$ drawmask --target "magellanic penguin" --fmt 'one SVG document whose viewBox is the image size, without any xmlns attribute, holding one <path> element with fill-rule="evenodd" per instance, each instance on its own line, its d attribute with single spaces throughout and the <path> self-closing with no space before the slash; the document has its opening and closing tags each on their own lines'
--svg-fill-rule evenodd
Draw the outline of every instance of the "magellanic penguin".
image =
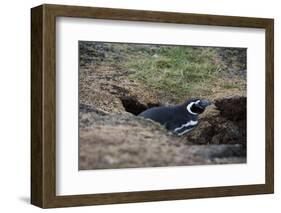
<svg viewBox="0 0 281 213">
<path fill-rule="evenodd" d="M 167 129 L 177 135 L 182 135 L 190 131 L 197 126 L 198 122 L 198 115 L 204 112 L 205 108 L 211 104 L 210 101 L 201 99 L 194 98 L 189 100 L 182 104 L 173 106 L 168 106 L 154 107 L 147 110 L 143 112 L 138 115 L 139 116 L 150 119 L 163 125 Z"/>
</svg>

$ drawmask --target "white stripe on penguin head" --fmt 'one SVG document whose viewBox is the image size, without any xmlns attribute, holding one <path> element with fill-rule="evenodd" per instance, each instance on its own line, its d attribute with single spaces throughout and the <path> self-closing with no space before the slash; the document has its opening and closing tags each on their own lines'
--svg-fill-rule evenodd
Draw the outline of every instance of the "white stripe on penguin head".
<svg viewBox="0 0 281 213">
<path fill-rule="evenodd" d="M 193 104 L 197 104 L 201 101 L 199 100 L 195 101 L 197 102 L 192 102 L 189 104 L 188 104 L 186 108 L 187 108 L 187 110 L 190 114 L 197 115 L 199 114 L 197 113 L 195 113 L 191 111 L 191 106 L 192 108 Z"/>
</svg>

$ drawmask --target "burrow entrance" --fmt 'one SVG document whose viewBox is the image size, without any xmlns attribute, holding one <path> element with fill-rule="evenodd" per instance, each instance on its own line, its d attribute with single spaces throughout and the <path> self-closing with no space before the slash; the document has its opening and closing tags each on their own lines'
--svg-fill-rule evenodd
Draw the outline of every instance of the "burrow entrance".
<svg viewBox="0 0 281 213">
<path fill-rule="evenodd" d="M 137 115 L 146 110 L 153 107 L 159 106 L 162 104 L 158 103 L 150 103 L 144 104 L 138 101 L 138 99 L 134 96 L 122 96 L 124 97 L 120 97 L 122 104 L 126 111 L 131 113 L 135 115 Z"/>
</svg>

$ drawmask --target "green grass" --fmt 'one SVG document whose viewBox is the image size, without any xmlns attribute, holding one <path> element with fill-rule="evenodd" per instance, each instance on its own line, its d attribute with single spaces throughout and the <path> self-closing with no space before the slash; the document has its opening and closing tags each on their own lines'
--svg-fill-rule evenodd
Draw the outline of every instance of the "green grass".
<svg viewBox="0 0 281 213">
<path fill-rule="evenodd" d="M 216 57 L 217 55 L 214 48 L 197 48 L 180 46 L 168 47 L 162 46 L 162 47 L 155 49 L 152 55 L 149 51 L 143 51 L 141 56 L 136 57 L 132 56 L 131 60 L 125 65 L 131 72 L 130 78 L 141 81 L 150 87 L 160 92 L 163 92 L 168 95 L 172 95 L 176 94 L 177 99 L 181 100 L 192 94 L 196 94 L 200 87 L 206 91 L 210 82 L 216 80 L 223 70 L 223 64 L 219 62 Z"/>
<path fill-rule="evenodd" d="M 224 83 L 222 86 L 223 88 L 228 89 L 233 89 L 237 88 L 237 89 L 241 88 L 241 85 L 240 84 L 230 83 Z"/>
<path fill-rule="evenodd" d="M 79 42 L 80 60 L 80 66 L 92 65 L 99 66 L 108 66 L 116 70 L 116 76 L 122 76 L 131 80 L 135 80 L 149 88 L 154 94 L 165 102 L 180 102 L 191 97 L 206 97 L 210 98 L 215 97 L 218 92 L 221 95 L 246 91 L 246 73 L 242 72 L 247 70 L 246 61 L 246 50 L 242 48 L 206 47 L 174 46 L 150 44 L 135 44 L 113 43 L 87 42 Z"/>
</svg>

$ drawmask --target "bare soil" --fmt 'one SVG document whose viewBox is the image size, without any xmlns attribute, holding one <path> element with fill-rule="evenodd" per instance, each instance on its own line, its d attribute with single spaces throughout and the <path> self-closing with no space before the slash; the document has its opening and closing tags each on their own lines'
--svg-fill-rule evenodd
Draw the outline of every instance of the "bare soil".
<svg viewBox="0 0 281 213">
<path fill-rule="evenodd" d="M 92 51 L 88 48 L 82 48 L 81 52 L 79 76 L 80 117 L 79 122 L 79 169 L 83 170 L 92 169 L 103 169 L 170 166 L 246 163 L 246 90 L 236 87 L 222 88 L 221 84 L 234 83 L 246 85 L 245 78 L 237 72 L 232 71 L 211 84 L 209 88 L 200 89 L 200 97 L 208 98 L 214 104 L 200 116 L 199 126 L 183 137 L 178 137 L 172 134 L 155 122 L 134 116 L 151 107 L 160 105 L 175 104 L 174 100 L 150 88 L 139 81 L 130 78 L 130 71 L 119 65 L 122 61 L 126 60 L 126 54 L 122 52 L 115 52 L 101 45 L 97 51 Z"/>
</svg>

